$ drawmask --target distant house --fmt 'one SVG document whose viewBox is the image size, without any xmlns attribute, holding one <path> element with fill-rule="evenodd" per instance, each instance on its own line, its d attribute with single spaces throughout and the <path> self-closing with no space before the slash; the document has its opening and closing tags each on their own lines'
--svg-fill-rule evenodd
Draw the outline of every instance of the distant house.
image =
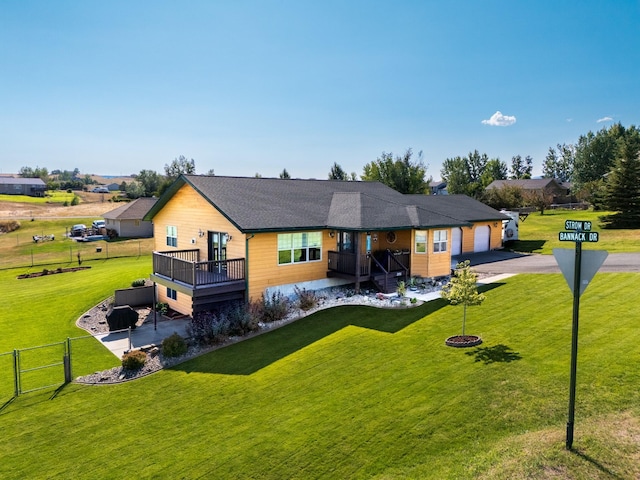
<svg viewBox="0 0 640 480">
<path fill-rule="evenodd" d="M 429 189 L 431 194 L 434 195 L 446 195 L 448 194 L 447 189 L 447 182 L 443 180 L 438 180 L 440 181 L 433 181 L 429 183 Z"/>
<path fill-rule="evenodd" d="M 555 195 L 568 195 L 570 186 L 567 184 L 553 178 L 543 178 L 539 179 L 523 179 L 501 180 L 495 180 L 486 187 L 486 191 L 495 188 L 499 189 L 505 186 L 518 187 L 525 191 L 549 192 Z"/>
<path fill-rule="evenodd" d="M 462 195 L 404 195 L 378 182 L 282 179 L 181 175 L 161 197 L 145 217 L 154 223 L 153 281 L 158 285 L 158 300 L 169 304 L 172 309 L 188 315 L 211 308 L 215 303 L 228 300 L 257 299 L 278 291 L 286 295 L 295 292 L 296 287 L 314 290 L 342 284 L 355 284 L 357 290 L 362 282 L 371 282 L 383 292 L 395 291 L 399 280 L 408 280 L 412 277 L 430 278 L 448 275 L 451 269 L 452 256 L 501 248 L 502 222 L 510 218 L 470 197 Z"/>
<path fill-rule="evenodd" d="M 119 237 L 132 237 L 136 238 L 143 237 L 153 237 L 153 225 L 151 221 L 144 220 L 144 217 L 157 201 L 157 198 L 139 198 L 133 201 L 104 214 L 103 216 L 107 229 L 115 230 Z"/>
<path fill-rule="evenodd" d="M 46 184 L 42 179 L 38 178 L 8 177 L 0 177 L 0 194 L 22 195 L 26 195 L 34 197 L 43 197 L 46 190 Z"/>
<path fill-rule="evenodd" d="M 554 196 L 553 197 L 551 204 L 561 205 L 576 202 L 575 198 L 571 196 L 571 184 L 552 178 L 543 178 L 539 179 L 524 179 L 502 180 L 495 180 L 486 187 L 487 192 L 494 188 L 499 189 L 508 186 L 521 188 L 525 192 L 536 192 Z"/>
</svg>

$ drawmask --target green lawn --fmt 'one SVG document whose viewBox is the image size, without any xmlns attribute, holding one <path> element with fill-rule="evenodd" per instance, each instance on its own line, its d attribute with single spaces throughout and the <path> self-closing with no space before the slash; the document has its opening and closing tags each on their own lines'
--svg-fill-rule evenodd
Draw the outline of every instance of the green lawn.
<svg viewBox="0 0 640 480">
<path fill-rule="evenodd" d="M 47 191 L 45 197 L 36 197 L 25 195 L 12 195 L 0 194 L 0 202 L 9 202 L 32 203 L 36 204 L 57 203 L 71 202 L 77 193 L 77 192 L 68 193 L 65 191 L 59 191 Z"/>
<path fill-rule="evenodd" d="M 584 244 L 585 248 L 606 250 L 610 253 L 633 252 L 640 252 L 640 232 L 636 230 L 617 230 L 601 229 L 599 225 L 599 217 L 608 213 L 606 212 L 554 210 L 548 210 L 542 215 L 538 212 L 532 213 L 523 221 L 519 225 L 519 240 L 510 247 L 517 251 L 547 254 L 552 254 L 553 248 L 569 248 L 575 244 L 571 242 L 560 242 L 557 234 L 564 229 L 565 220 L 583 220 L 592 222 L 592 231 L 599 231 L 599 242 L 591 244 Z"/>
<path fill-rule="evenodd" d="M 563 277 L 559 275 L 520 275 L 488 288 L 484 305 L 468 310 L 467 333 L 482 335 L 485 344 L 473 349 L 454 349 L 443 345 L 446 337 L 460 332 L 462 310 L 439 301 L 402 311 L 349 306 L 320 312 L 280 329 L 225 348 L 134 382 L 113 386 L 70 385 L 58 392 L 46 391 L 22 396 L 1 408 L 0 478 L 243 478 L 266 479 L 299 478 L 403 478 L 504 478 L 631 479 L 640 477 L 640 369 L 639 314 L 628 306 L 637 291 L 640 278 L 637 274 L 597 274 L 582 298 L 574 453 L 564 450 L 564 433 L 567 413 L 572 301 Z M 89 292 L 66 299 L 51 296 L 37 305 L 50 321 L 39 327 L 50 334 L 60 328 L 62 337 L 73 332 L 73 320 L 109 290 L 93 277 L 79 277 Z M 12 336 L 11 347 L 41 340 L 33 329 L 20 326 L 26 317 L 7 322 L 8 308 L 4 307 L 2 331 Z M 9 301 L 30 302 L 25 293 Z M 0 273 L 0 287 L 10 280 Z"/>
</svg>

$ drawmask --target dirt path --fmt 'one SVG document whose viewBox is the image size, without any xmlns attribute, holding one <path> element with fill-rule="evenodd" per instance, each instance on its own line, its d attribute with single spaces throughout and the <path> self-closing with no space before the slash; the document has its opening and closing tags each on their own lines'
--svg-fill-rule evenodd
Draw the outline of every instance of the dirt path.
<svg viewBox="0 0 640 480">
<path fill-rule="evenodd" d="M 105 213 L 123 205 L 123 203 L 111 202 L 98 200 L 93 202 L 91 198 L 88 198 L 78 205 L 65 207 L 60 204 L 41 204 L 14 202 L 0 202 L 0 219 L 18 219 L 47 218 L 100 217 Z"/>
</svg>

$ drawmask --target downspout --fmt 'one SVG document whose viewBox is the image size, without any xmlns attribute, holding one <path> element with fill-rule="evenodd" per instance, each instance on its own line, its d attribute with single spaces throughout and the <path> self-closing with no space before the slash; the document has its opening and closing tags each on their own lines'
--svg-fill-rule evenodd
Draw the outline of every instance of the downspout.
<svg viewBox="0 0 640 480">
<path fill-rule="evenodd" d="M 245 303 L 247 303 L 249 299 L 248 295 L 249 289 L 248 280 L 249 282 L 249 240 L 254 238 L 255 234 L 251 234 L 249 237 L 245 236 Z"/>
</svg>

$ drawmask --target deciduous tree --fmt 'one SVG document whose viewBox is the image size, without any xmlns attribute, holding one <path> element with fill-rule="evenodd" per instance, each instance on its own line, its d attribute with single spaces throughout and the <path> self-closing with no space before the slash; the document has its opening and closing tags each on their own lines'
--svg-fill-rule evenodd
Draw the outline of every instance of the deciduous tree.
<svg viewBox="0 0 640 480">
<path fill-rule="evenodd" d="M 421 194 L 426 193 L 430 179 L 425 179 L 426 171 L 426 167 L 422 160 L 422 152 L 418 152 L 418 162 L 412 162 L 412 150 L 408 149 L 402 157 L 398 156 L 394 159 L 392 153 L 383 152 L 381 156 L 375 161 L 364 166 L 362 180 L 369 181 L 379 181 L 403 194 Z"/>
<path fill-rule="evenodd" d="M 462 335 L 465 336 L 466 314 L 467 307 L 479 305 L 485 300 L 485 295 L 478 292 L 477 285 L 477 274 L 470 266 L 470 260 L 465 260 L 464 262 L 458 263 L 454 274 L 451 279 L 441 290 L 441 297 L 446 300 L 452 305 L 462 305 L 464 308 L 463 312 Z"/>
</svg>

